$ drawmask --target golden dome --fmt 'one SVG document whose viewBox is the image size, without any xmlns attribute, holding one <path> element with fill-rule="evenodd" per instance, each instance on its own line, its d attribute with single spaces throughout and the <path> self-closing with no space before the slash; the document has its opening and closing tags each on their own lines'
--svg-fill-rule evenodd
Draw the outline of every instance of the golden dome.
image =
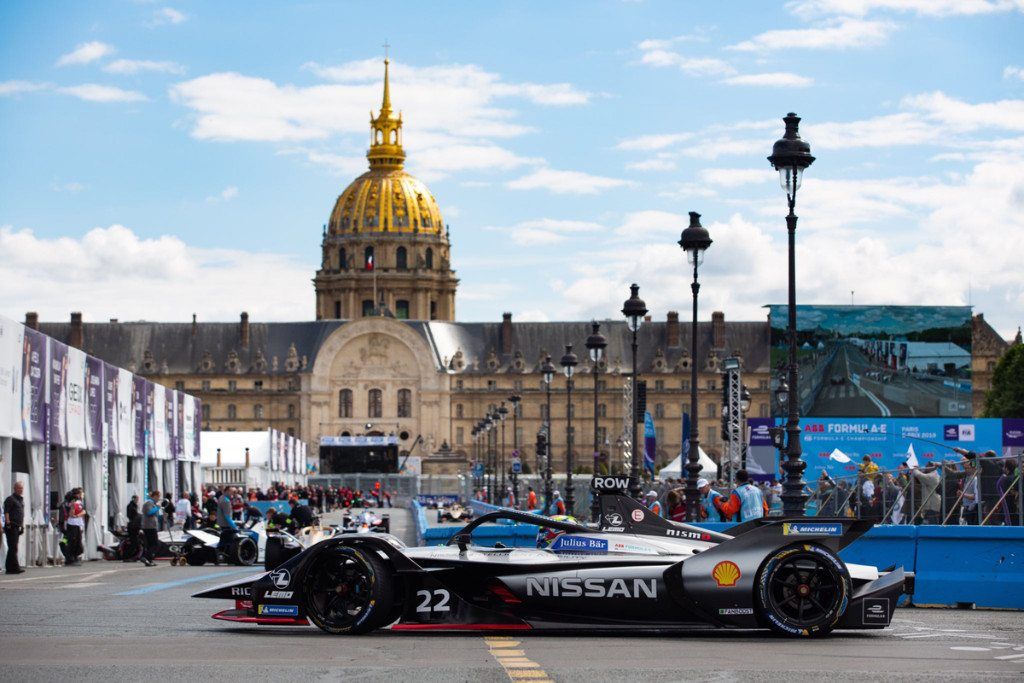
<svg viewBox="0 0 1024 683">
<path fill-rule="evenodd" d="M 405 155 L 402 145 L 402 120 L 400 112 L 396 117 L 391 108 L 389 87 L 388 60 L 385 60 L 384 92 L 381 109 L 376 117 L 371 111 L 371 141 L 367 156 L 371 169 L 353 181 L 339 196 L 330 217 L 328 227 L 329 234 L 346 234 L 368 232 L 385 232 L 443 234 L 444 224 L 436 199 L 423 183 L 403 170 Z"/>
</svg>

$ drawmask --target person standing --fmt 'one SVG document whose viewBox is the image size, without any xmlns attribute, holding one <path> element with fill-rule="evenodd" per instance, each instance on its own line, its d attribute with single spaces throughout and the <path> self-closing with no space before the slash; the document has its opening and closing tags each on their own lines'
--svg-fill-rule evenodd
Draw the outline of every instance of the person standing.
<svg viewBox="0 0 1024 683">
<path fill-rule="evenodd" d="M 736 471 L 736 479 L 739 483 L 727 500 L 717 507 L 721 513 L 730 518 L 739 514 L 737 521 L 742 522 L 767 516 L 768 508 L 761 491 L 749 482 L 749 473 L 744 469 Z"/>
<path fill-rule="evenodd" d="M 154 561 L 159 543 L 157 532 L 163 512 L 159 490 L 153 490 L 149 499 L 146 500 L 141 513 L 142 519 L 141 523 L 144 539 L 144 549 L 142 561 L 146 566 L 156 566 Z"/>
<path fill-rule="evenodd" d="M 218 555 L 223 553 L 226 557 L 237 533 L 237 527 L 233 513 L 233 496 L 235 492 L 234 488 L 229 486 L 223 492 L 217 504 L 216 522 L 220 530 L 220 539 L 218 545 Z"/>
<path fill-rule="evenodd" d="M 68 566 L 81 566 L 80 557 L 84 551 L 83 541 L 86 513 L 82 498 L 82 490 L 77 488 L 71 492 L 72 497 L 68 507 L 65 536 L 67 541 L 66 556 Z"/>
<path fill-rule="evenodd" d="M 555 489 L 552 494 L 551 504 L 555 514 L 560 515 L 566 515 L 566 505 L 559 491 Z"/>
<path fill-rule="evenodd" d="M 527 510 L 531 511 L 537 509 L 537 495 L 535 491 L 532 486 L 528 486 L 527 505 Z"/>
<path fill-rule="evenodd" d="M 24 531 L 24 518 L 23 483 L 19 481 L 13 485 L 13 493 L 4 500 L 3 507 L 4 522 L 3 529 L 8 548 L 6 558 L 6 574 L 19 574 L 24 572 L 18 561 L 18 548 L 19 538 Z"/>
<path fill-rule="evenodd" d="M 657 491 L 651 490 L 646 495 L 646 506 L 655 514 L 660 517 L 662 516 L 662 507 L 661 503 L 658 499 Z"/>
<path fill-rule="evenodd" d="M 192 514 L 192 505 L 188 491 L 183 491 L 175 506 L 175 522 L 181 525 L 184 531 L 194 528 L 194 522 Z"/>
<path fill-rule="evenodd" d="M 710 482 L 704 478 L 700 478 L 697 483 L 697 487 L 701 497 L 701 505 L 702 519 L 712 522 L 722 522 L 727 521 L 721 512 L 720 507 L 725 500 L 725 496 L 712 488 Z"/>
</svg>

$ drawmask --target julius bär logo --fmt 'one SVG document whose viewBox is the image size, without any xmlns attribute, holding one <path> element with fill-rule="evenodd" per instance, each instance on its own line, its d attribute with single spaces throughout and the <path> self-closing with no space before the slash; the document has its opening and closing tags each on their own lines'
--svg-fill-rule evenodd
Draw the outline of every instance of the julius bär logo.
<svg viewBox="0 0 1024 683">
<path fill-rule="evenodd" d="M 741 577 L 741 573 L 739 568 L 733 561 L 722 561 L 715 565 L 711 573 L 718 587 L 733 587 Z"/>
</svg>

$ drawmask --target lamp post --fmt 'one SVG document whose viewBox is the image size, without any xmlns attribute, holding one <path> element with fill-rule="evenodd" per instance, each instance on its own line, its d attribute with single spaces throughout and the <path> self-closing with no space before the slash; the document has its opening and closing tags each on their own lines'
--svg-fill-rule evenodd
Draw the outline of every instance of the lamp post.
<svg viewBox="0 0 1024 683">
<path fill-rule="evenodd" d="M 473 484 L 475 488 L 479 486 L 476 474 L 476 468 L 478 452 L 477 427 L 474 425 L 471 429 L 471 438 L 473 446 L 473 467 L 472 471 L 473 477 Z"/>
<path fill-rule="evenodd" d="M 501 428 L 501 447 L 499 460 L 501 469 L 499 503 L 504 499 L 506 488 L 506 472 L 505 455 L 506 451 L 505 430 L 505 422 L 508 412 L 503 401 L 496 411 L 499 417 Z"/>
<path fill-rule="evenodd" d="M 544 483 L 544 514 L 548 513 L 550 505 L 552 490 L 551 423 L 551 386 L 556 370 L 550 355 L 547 355 L 541 367 L 542 376 L 546 392 L 546 418 L 545 422 L 546 438 L 546 449 Z"/>
<path fill-rule="evenodd" d="M 513 453 L 512 451 L 513 464 L 517 461 L 521 463 L 521 455 L 519 451 L 518 430 L 518 407 L 522 397 L 517 394 L 513 394 L 508 398 L 512 405 L 513 427 Z M 518 482 L 518 472 L 513 469 L 511 474 L 511 478 L 513 490 L 514 507 L 520 509 Z"/>
<path fill-rule="evenodd" d="M 796 358 L 797 338 L 796 328 L 795 237 L 797 218 L 795 211 L 796 194 L 801 184 L 802 172 L 813 163 L 814 158 L 810 153 L 810 145 L 800 138 L 798 130 L 800 119 L 795 113 L 790 112 L 784 117 L 785 135 L 774 143 L 772 155 L 767 159 L 779 173 L 781 184 L 787 195 L 789 213 L 786 217 L 788 240 L 788 412 L 786 428 L 785 460 L 781 467 L 787 472 L 782 495 L 784 516 L 803 516 L 806 497 L 802 476 L 807 464 L 801 459 L 802 451 L 800 440 L 798 374 Z"/>
<path fill-rule="evenodd" d="M 495 449 L 493 443 L 496 436 L 494 429 L 496 418 L 489 410 L 485 419 L 487 435 L 487 459 L 490 470 L 490 474 L 488 488 L 488 503 L 494 504 L 494 490 L 496 485 L 495 456 Z"/>
<path fill-rule="evenodd" d="M 567 379 L 567 428 L 566 441 L 567 445 L 566 466 L 566 490 L 565 503 L 570 515 L 574 513 L 574 490 L 572 478 L 573 472 L 573 445 L 574 437 L 572 423 L 572 393 L 574 385 L 574 375 L 575 367 L 578 363 L 578 359 L 572 350 L 573 346 L 569 343 L 565 348 L 565 353 L 560 360 L 560 364 Z"/>
<path fill-rule="evenodd" d="M 698 296 L 700 285 L 698 279 L 698 269 L 703 260 L 704 252 L 713 244 L 708 232 L 700 223 L 700 213 L 689 212 L 690 224 L 682 233 L 678 243 L 687 255 L 688 263 L 693 266 L 693 281 L 691 285 L 692 299 L 691 358 L 691 392 L 690 401 L 691 423 L 688 457 L 686 467 L 687 472 L 685 494 L 687 503 L 686 507 L 688 521 L 696 521 L 698 507 L 696 502 L 699 498 L 697 481 L 701 468 L 699 461 L 698 404 L 697 375 L 697 340 Z"/>
<path fill-rule="evenodd" d="M 594 448 L 593 459 L 593 477 L 598 476 L 599 472 L 600 449 L 599 440 L 599 417 L 598 413 L 599 399 L 599 366 L 602 360 L 607 343 L 606 339 L 600 332 L 600 324 L 593 320 L 591 333 L 584 344 L 589 352 L 594 378 L 594 414 L 593 437 Z M 592 521 L 598 522 L 600 513 L 600 504 L 597 492 L 591 490 L 591 509 Z"/>
<path fill-rule="evenodd" d="M 747 429 L 748 424 L 746 417 L 751 406 L 751 394 L 745 385 L 742 385 L 740 403 L 742 417 L 741 422 L 741 469 L 746 469 L 747 465 L 748 446 Z"/>
<path fill-rule="evenodd" d="M 631 386 L 632 390 L 631 423 L 632 441 L 631 445 L 632 449 L 629 478 L 629 494 L 635 498 L 639 498 L 641 490 L 639 480 L 639 460 L 636 434 L 637 414 L 637 349 L 637 333 L 648 310 L 643 300 L 638 297 L 639 286 L 635 283 L 630 286 L 631 294 L 630 298 L 624 302 L 622 312 L 632 333 L 632 342 L 631 346 L 632 360 Z"/>
</svg>

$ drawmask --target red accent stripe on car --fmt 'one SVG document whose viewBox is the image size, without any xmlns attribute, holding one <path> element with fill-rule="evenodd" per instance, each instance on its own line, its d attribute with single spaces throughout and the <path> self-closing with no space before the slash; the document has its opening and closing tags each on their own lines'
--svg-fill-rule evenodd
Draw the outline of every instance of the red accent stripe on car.
<svg viewBox="0 0 1024 683">
<path fill-rule="evenodd" d="M 533 628 L 528 624 L 523 623 L 501 624 L 488 623 L 480 624 L 458 624 L 436 623 L 400 623 L 392 626 L 390 630 L 457 630 L 464 631 L 487 630 L 529 630 Z"/>
<path fill-rule="evenodd" d="M 305 626 L 310 624 L 305 618 L 281 617 L 266 617 L 244 616 L 229 613 L 236 610 L 227 610 L 214 614 L 211 618 L 239 623 L 253 623 L 263 625 L 290 625 Z"/>
</svg>

